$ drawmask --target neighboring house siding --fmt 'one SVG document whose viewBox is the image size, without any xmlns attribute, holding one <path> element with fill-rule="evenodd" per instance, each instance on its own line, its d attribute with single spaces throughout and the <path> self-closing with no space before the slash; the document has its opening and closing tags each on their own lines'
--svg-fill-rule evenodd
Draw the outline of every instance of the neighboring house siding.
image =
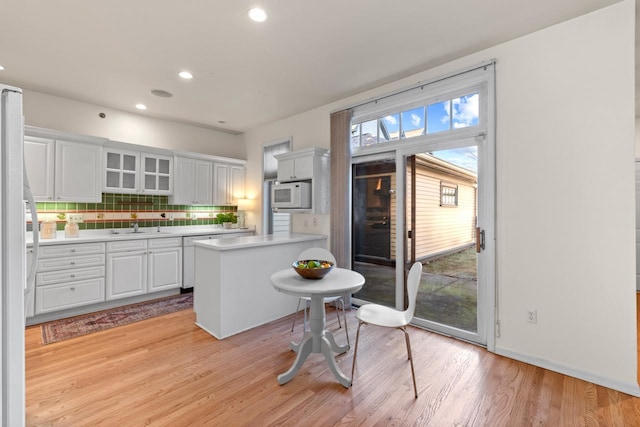
<svg viewBox="0 0 640 427">
<path fill-rule="evenodd" d="M 475 239 L 476 197 L 477 186 L 474 177 L 447 173 L 432 169 L 423 164 L 418 164 L 416 180 L 416 200 L 417 200 L 415 237 L 416 241 L 416 259 L 422 259 L 459 248 L 473 243 Z M 440 205 L 440 195 L 441 181 L 458 186 L 458 207 L 445 207 Z M 407 177 L 408 195 L 411 187 L 410 173 Z M 410 201 L 406 211 L 410 212 Z M 408 246 L 407 251 L 411 251 Z"/>
</svg>

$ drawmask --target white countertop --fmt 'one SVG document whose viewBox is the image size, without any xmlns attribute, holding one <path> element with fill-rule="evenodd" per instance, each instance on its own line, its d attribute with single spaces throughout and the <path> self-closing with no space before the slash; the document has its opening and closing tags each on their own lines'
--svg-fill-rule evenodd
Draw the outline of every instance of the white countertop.
<svg viewBox="0 0 640 427">
<path fill-rule="evenodd" d="M 225 234 L 231 235 L 236 233 L 245 232 L 255 232 L 255 226 L 245 229 L 226 229 L 219 227 L 208 225 L 203 226 L 179 226 L 161 227 L 159 233 L 156 227 L 144 228 L 140 228 L 140 232 L 134 234 L 131 229 L 80 230 L 79 237 L 70 238 L 66 238 L 64 231 L 57 231 L 56 239 L 39 239 L 40 245 L 65 244 L 81 243 L 101 241 L 124 240 L 178 237 L 200 235 Z M 26 246 L 32 246 L 33 242 L 32 233 L 28 232 L 26 235 Z"/>
<path fill-rule="evenodd" d="M 297 233 L 285 233 L 281 234 L 258 235 L 248 236 L 242 236 L 238 237 L 194 242 L 196 246 L 219 251 L 231 250 L 251 247 L 270 246 L 298 242 L 318 240 L 327 240 L 327 235 Z"/>
</svg>

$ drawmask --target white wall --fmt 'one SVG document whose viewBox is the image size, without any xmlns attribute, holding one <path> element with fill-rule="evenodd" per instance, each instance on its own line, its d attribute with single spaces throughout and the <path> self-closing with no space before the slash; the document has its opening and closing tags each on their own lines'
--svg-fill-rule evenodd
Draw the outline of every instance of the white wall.
<svg viewBox="0 0 640 427">
<path fill-rule="evenodd" d="M 626 0 L 607 8 L 497 46 L 377 89 L 247 132 L 248 188 L 260 189 L 261 143 L 293 135 L 293 149 L 315 146 L 329 147 L 329 112 L 352 105 L 357 101 L 388 93 L 492 58 L 496 58 L 497 116 L 497 263 L 500 335 L 496 340 L 496 352 L 638 395 L 636 349 L 634 210 L 634 26 L 635 6 L 633 0 Z M 538 324 L 525 323 L 525 311 L 532 308 L 538 310 Z"/>
<path fill-rule="evenodd" d="M 27 125 L 92 136 L 102 137 L 117 141 L 176 150 L 184 150 L 206 154 L 245 159 L 246 153 L 242 136 L 230 134 L 209 129 L 149 117 L 142 114 L 130 113 L 111 109 L 100 106 L 23 89 L 24 97 L 24 109 L 25 121 Z M 106 118 L 102 119 L 98 115 L 102 112 L 106 114 Z"/>
<path fill-rule="evenodd" d="M 640 158 L 640 117 L 636 117 L 635 122 L 635 153 L 636 158 Z"/>
</svg>

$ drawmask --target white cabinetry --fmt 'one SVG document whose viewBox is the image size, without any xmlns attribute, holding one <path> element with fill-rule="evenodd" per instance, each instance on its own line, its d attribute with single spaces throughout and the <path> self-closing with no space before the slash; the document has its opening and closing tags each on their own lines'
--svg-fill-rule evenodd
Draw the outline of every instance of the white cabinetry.
<svg viewBox="0 0 640 427">
<path fill-rule="evenodd" d="M 182 237 L 171 237 L 173 238 L 151 239 L 148 242 L 148 292 L 152 292 L 181 287 L 182 282 Z"/>
<path fill-rule="evenodd" d="M 100 169 L 102 150 L 101 145 L 90 142 L 80 142 L 51 138 L 46 138 L 27 135 L 25 139 L 25 165 L 34 197 L 36 201 L 100 202 L 102 185 L 100 175 L 95 172 Z"/>
<path fill-rule="evenodd" d="M 186 157 L 176 156 L 174 160 L 174 174 L 175 178 L 173 195 L 169 199 L 169 204 L 188 205 L 213 205 L 213 193 L 212 189 L 213 179 L 213 163 L 210 161 Z"/>
<path fill-rule="evenodd" d="M 35 316 L 35 288 L 34 283 L 27 283 L 27 288 L 25 292 L 25 317 L 29 318 Z M 31 246 L 26 249 L 26 265 L 27 263 L 26 271 L 28 275 L 31 270 L 31 267 L 33 260 L 34 249 Z"/>
<path fill-rule="evenodd" d="M 310 183 L 311 187 L 312 208 L 310 213 L 321 214 L 329 214 L 329 154 L 328 150 L 322 148 L 314 147 L 306 149 L 284 153 L 275 156 L 278 162 L 278 171 L 277 173 L 278 181 L 283 182 L 302 181 Z"/>
<path fill-rule="evenodd" d="M 25 165 L 32 193 L 36 201 L 54 201 L 54 170 L 55 140 L 42 138 L 25 136 L 24 141 L 24 153 Z"/>
<path fill-rule="evenodd" d="M 139 160 L 140 156 L 138 152 L 109 149 L 105 147 L 104 160 L 104 192 L 135 193 L 139 187 Z"/>
<path fill-rule="evenodd" d="M 107 300 L 123 298 L 180 287 L 182 279 L 182 237 L 168 237 L 170 238 L 127 240 L 107 243 L 107 249 L 106 264 L 107 268 L 106 279 L 106 296 Z"/>
<path fill-rule="evenodd" d="M 244 164 L 240 165 L 221 163 L 214 163 L 214 185 L 213 202 L 217 205 L 228 205 L 235 204 L 238 199 L 245 197 L 245 168 Z"/>
<path fill-rule="evenodd" d="M 105 243 L 97 242 L 95 243 L 71 244 L 45 246 L 40 248 L 36 278 L 35 295 L 35 314 L 41 314 L 104 301 L 105 297 Z"/>
<path fill-rule="evenodd" d="M 153 194 L 168 195 L 172 193 L 172 169 L 173 157 L 146 153 L 142 152 L 141 157 L 142 175 L 141 179 L 142 191 L 146 194 Z"/>
<path fill-rule="evenodd" d="M 286 158 L 282 160 L 278 160 L 278 166 L 277 179 L 281 182 L 306 180 L 313 178 L 314 170 L 314 159 L 313 155 L 305 155 L 300 157 Z"/>
<path fill-rule="evenodd" d="M 147 293 L 147 240 L 142 239 L 138 240 L 131 240 L 112 242 L 107 242 L 106 269 L 106 299 L 110 300 L 128 297 Z"/>
<path fill-rule="evenodd" d="M 143 152 L 108 146 L 104 150 L 104 163 L 102 168 L 104 176 L 104 191 L 118 193 L 135 193 L 168 195 L 172 193 L 173 165 L 173 156 Z"/>
</svg>

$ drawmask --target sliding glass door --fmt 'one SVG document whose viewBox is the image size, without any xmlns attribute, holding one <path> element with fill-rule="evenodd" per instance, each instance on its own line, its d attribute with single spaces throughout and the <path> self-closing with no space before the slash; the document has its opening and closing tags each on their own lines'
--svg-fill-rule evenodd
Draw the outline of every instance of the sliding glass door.
<svg viewBox="0 0 640 427">
<path fill-rule="evenodd" d="M 492 225 L 493 188 L 483 188 L 483 149 L 475 137 L 432 145 L 426 144 L 397 150 L 385 156 L 354 159 L 353 172 L 353 269 L 366 276 L 365 286 L 353 296 L 355 305 L 372 302 L 400 309 L 405 309 L 405 280 L 408 270 L 415 261 L 423 265 L 421 284 L 418 293 L 414 323 L 429 329 L 483 345 L 487 343 L 486 332 L 487 291 L 490 281 L 493 261 L 483 249 L 486 245 L 485 228 Z"/>
<path fill-rule="evenodd" d="M 476 233 L 478 222 L 478 145 L 473 145 L 448 149 L 428 150 L 402 155 L 405 181 L 405 221 L 407 232 L 407 244 L 405 252 L 406 266 L 419 262 L 423 264 L 422 280 L 418 293 L 414 323 L 456 337 L 486 345 L 484 314 L 485 283 L 478 283 L 478 261 L 482 250 L 477 239 L 483 233 Z"/>
</svg>

